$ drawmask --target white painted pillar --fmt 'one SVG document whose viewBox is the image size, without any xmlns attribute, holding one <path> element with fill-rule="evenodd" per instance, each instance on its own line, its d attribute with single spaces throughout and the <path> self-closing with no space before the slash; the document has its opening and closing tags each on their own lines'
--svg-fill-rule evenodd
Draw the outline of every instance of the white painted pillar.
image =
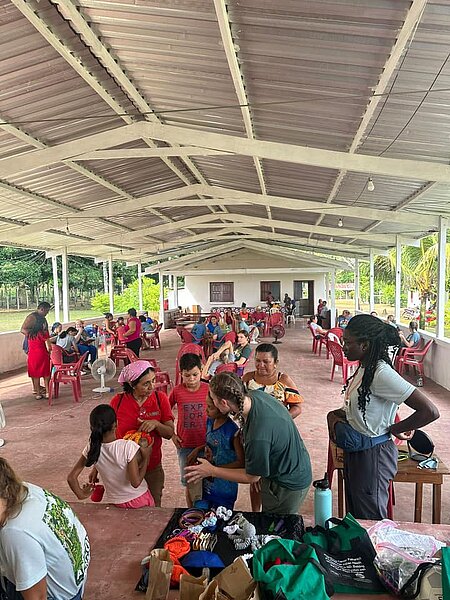
<svg viewBox="0 0 450 600">
<path fill-rule="evenodd" d="M 375 311 L 374 286 L 374 250 L 371 248 L 369 252 L 369 312 Z"/>
<path fill-rule="evenodd" d="M 178 294 L 178 279 L 177 275 L 174 275 L 173 278 L 173 288 L 174 293 L 173 295 L 175 307 L 174 305 L 175 310 L 179 305 Z"/>
<path fill-rule="evenodd" d="M 160 270 L 159 273 L 159 305 L 160 303 L 159 310 L 159 323 L 163 323 L 163 330 L 164 328 L 164 287 L 163 285 L 164 281 L 164 277 Z"/>
<path fill-rule="evenodd" d="M 402 246 L 401 241 L 399 236 L 396 236 L 396 256 L 395 289 L 395 319 L 397 323 L 400 323 L 401 311 L 401 272 Z"/>
<path fill-rule="evenodd" d="M 109 293 L 108 278 L 108 274 L 107 265 L 106 261 L 103 261 L 102 264 L 103 275 L 104 289 L 104 293 L 107 294 Z"/>
<path fill-rule="evenodd" d="M 356 315 L 360 307 L 359 301 L 360 291 L 360 284 L 359 259 L 355 259 L 354 276 L 354 287 L 355 285 L 354 294 L 354 311 Z"/>
<path fill-rule="evenodd" d="M 329 277 L 329 273 L 326 273 L 325 276 L 325 283 L 326 295 L 325 299 L 327 303 L 327 304 L 329 308 L 330 300 L 330 292 Z"/>
<path fill-rule="evenodd" d="M 446 297 L 446 243 L 448 223 L 448 219 L 441 217 L 440 218 L 438 240 L 438 271 L 437 294 L 437 300 L 436 307 L 437 313 L 436 336 L 438 338 L 444 338 L 444 321 Z"/>
<path fill-rule="evenodd" d="M 336 321 L 336 297 L 335 290 L 336 286 L 335 275 L 335 271 L 334 268 L 331 272 L 331 287 L 330 310 L 331 310 L 330 317 L 330 326 L 331 328 L 335 327 Z"/>
<path fill-rule="evenodd" d="M 60 303 L 59 292 L 58 275 L 57 260 L 57 256 L 52 255 L 51 259 L 52 263 L 53 281 L 54 299 L 55 321 L 60 322 Z"/>
<path fill-rule="evenodd" d="M 67 324 L 70 320 L 69 301 L 68 271 L 67 250 L 68 248 L 64 247 L 61 255 L 62 259 L 62 294 L 63 316 L 63 322 Z"/>
<path fill-rule="evenodd" d="M 142 277 L 142 268 L 141 261 L 139 261 L 138 264 L 138 288 L 139 306 L 139 310 L 143 312 L 143 298 Z"/>
<path fill-rule="evenodd" d="M 113 265 L 112 256 L 110 256 L 108 260 L 109 282 L 108 288 L 109 290 L 109 309 L 110 313 L 114 314 L 114 290 L 113 269 Z"/>
</svg>

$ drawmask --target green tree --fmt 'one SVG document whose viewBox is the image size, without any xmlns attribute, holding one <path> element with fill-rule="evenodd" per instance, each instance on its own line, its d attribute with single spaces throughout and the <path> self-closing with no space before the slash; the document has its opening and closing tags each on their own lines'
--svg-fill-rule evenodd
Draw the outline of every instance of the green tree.
<svg viewBox="0 0 450 600">
<path fill-rule="evenodd" d="M 114 294 L 114 309 L 118 312 L 124 312 L 133 307 L 138 309 L 139 305 L 138 280 L 136 280 L 124 290 L 123 294 Z M 153 279 L 145 277 L 142 279 L 143 285 L 143 306 L 144 310 L 159 311 L 159 284 L 156 284 Z M 92 308 L 101 312 L 109 312 L 109 294 L 96 294 L 91 301 Z M 165 298 L 168 291 L 166 287 L 164 291 Z"/>
</svg>

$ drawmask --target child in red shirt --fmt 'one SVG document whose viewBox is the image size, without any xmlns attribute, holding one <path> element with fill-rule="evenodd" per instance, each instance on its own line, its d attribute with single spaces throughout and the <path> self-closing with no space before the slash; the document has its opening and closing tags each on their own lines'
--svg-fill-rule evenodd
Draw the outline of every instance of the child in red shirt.
<svg viewBox="0 0 450 600">
<path fill-rule="evenodd" d="M 182 383 L 174 388 L 171 393 L 169 399 L 171 407 L 177 404 L 178 412 L 176 433 L 172 438 L 177 450 L 180 469 L 181 484 L 186 488 L 186 482 L 184 476 L 187 458 L 192 451 L 199 446 L 204 446 L 206 442 L 206 399 L 209 388 L 208 384 L 201 381 L 201 361 L 198 355 L 189 353 L 183 355 L 180 359 L 180 368 Z M 186 499 L 188 506 L 192 506 L 192 501 L 187 488 L 186 489 Z"/>
</svg>

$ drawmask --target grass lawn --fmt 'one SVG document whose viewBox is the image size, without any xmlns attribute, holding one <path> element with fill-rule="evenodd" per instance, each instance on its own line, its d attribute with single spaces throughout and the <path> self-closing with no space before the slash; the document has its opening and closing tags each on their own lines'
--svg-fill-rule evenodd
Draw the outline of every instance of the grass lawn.
<svg viewBox="0 0 450 600">
<path fill-rule="evenodd" d="M 15 331 L 19 330 L 27 315 L 31 313 L 33 309 L 28 310 L 12 311 L 0 311 L 0 332 Z M 99 323 L 102 322 L 104 318 L 103 314 L 98 315 L 98 312 L 87 308 L 85 309 L 74 309 L 70 311 L 70 317 L 73 321 L 79 318 L 93 318 L 98 317 Z M 50 328 L 55 319 L 54 311 L 50 311 L 47 318 Z"/>
</svg>

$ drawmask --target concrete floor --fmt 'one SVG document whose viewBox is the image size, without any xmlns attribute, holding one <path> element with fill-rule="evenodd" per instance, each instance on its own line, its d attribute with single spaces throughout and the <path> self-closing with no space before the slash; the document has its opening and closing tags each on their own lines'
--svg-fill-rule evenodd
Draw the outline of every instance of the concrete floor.
<svg viewBox="0 0 450 600">
<path fill-rule="evenodd" d="M 143 526 L 145 519 L 143 511 L 121 511 L 112 507 L 94 506 L 91 502 L 80 503 L 73 496 L 66 482 L 66 476 L 85 445 L 89 435 L 88 416 L 93 407 L 100 402 L 100 397 L 90 391 L 97 385 L 88 374 L 83 379 L 83 398 L 79 405 L 73 403 L 70 387 L 63 386 L 59 397 L 50 408 L 45 400 L 36 401 L 31 392 L 31 385 L 24 371 L 0 377 L 0 398 L 7 420 L 7 426 L 1 434 L 7 443 L 0 451 L 10 462 L 23 479 L 45 487 L 72 503 L 87 526 L 93 545 L 93 558 L 87 598 L 102 598 L 114 600 L 130 597 L 130 582 L 136 582 L 139 576 L 138 560 L 146 555 L 150 542 L 156 538 L 163 526 L 152 510 L 145 532 Z M 280 368 L 293 378 L 305 399 L 303 413 L 296 421 L 311 455 L 314 479 L 321 478 L 326 468 L 328 438 L 325 417 L 328 411 L 341 405 L 341 378 L 336 374 L 334 383 L 330 381 L 331 360 L 311 354 L 311 334 L 298 323 L 290 327 L 278 348 L 280 355 Z M 436 452 L 446 464 L 450 466 L 450 446 L 447 441 L 450 428 L 450 392 L 426 379 L 423 390 L 437 405 L 441 413 L 441 419 L 426 428 L 436 444 Z M 183 506 L 184 493 L 179 482 L 178 464 L 175 449 L 171 442 L 165 441 L 163 445 L 163 462 L 166 473 L 166 486 L 163 498 L 163 508 Z M 162 334 L 163 349 L 143 352 L 143 357 L 156 357 L 162 369 L 174 374 L 174 360 L 179 347 L 179 336 L 172 330 Z M 396 497 L 395 520 L 402 521 L 413 521 L 414 499 L 412 484 L 395 484 Z M 442 523 L 450 524 L 450 476 L 443 486 Z M 431 486 L 424 485 L 423 522 L 431 522 Z M 249 510 L 248 490 L 241 485 L 236 509 Z M 313 512 L 313 494 L 311 490 L 304 507 L 303 514 L 308 522 Z M 133 559 L 126 549 L 127 540 L 133 538 L 136 545 Z M 113 394 L 105 394 L 101 400 L 107 403 Z M 117 392 L 120 388 L 116 382 L 110 382 Z M 115 546 L 114 553 L 110 551 L 111 545 Z M 114 569 L 105 567 L 114 564 Z M 405 406 L 401 412 L 409 411 Z M 118 585 L 110 584 L 114 579 Z"/>
</svg>

